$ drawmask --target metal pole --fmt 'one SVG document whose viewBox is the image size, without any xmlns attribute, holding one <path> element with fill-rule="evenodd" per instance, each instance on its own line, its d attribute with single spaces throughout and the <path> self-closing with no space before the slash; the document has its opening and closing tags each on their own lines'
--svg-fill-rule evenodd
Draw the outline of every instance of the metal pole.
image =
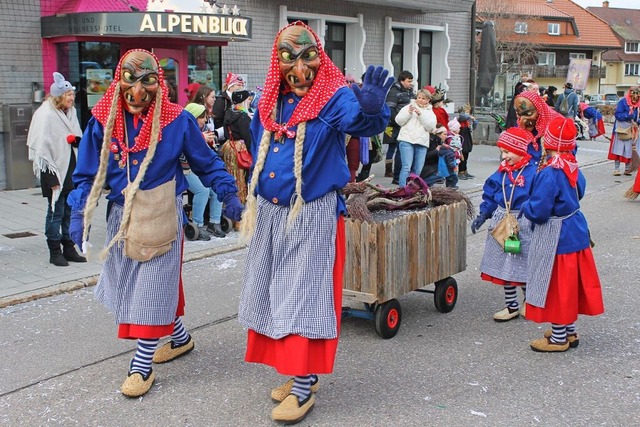
<svg viewBox="0 0 640 427">
<path fill-rule="evenodd" d="M 472 5 L 471 12 L 471 17 L 470 50 L 470 69 L 469 100 L 470 105 L 473 114 L 476 101 L 476 93 L 477 73 L 475 60 L 476 46 L 476 1 L 474 1 Z"/>
</svg>

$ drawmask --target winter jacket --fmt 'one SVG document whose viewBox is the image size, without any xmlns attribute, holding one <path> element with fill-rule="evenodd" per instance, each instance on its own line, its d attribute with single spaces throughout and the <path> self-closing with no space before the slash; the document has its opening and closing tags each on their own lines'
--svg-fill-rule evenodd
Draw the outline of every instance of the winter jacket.
<svg viewBox="0 0 640 427">
<path fill-rule="evenodd" d="M 412 88 L 405 89 L 400 82 L 395 82 L 391 87 L 386 97 L 386 104 L 389 108 L 391 112 L 391 117 L 388 125 L 395 128 L 399 128 L 399 126 L 395 120 L 396 116 L 402 108 L 409 104 L 411 100 L 415 98 L 415 95 Z"/>
<path fill-rule="evenodd" d="M 423 108 L 418 105 L 415 100 L 411 100 L 409 105 L 402 108 L 395 118 L 396 123 L 401 126 L 397 141 L 403 141 L 427 147 L 429 146 L 430 134 L 436 126 L 436 117 L 432 110 L 432 106 L 428 105 Z M 410 106 L 413 106 L 420 111 L 420 115 L 410 111 Z"/>
</svg>

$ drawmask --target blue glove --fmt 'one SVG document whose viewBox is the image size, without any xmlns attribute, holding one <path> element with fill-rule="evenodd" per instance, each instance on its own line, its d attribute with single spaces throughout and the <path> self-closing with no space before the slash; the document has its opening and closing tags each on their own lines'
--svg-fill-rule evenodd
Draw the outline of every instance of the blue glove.
<svg viewBox="0 0 640 427">
<path fill-rule="evenodd" d="M 84 211 L 72 210 L 70 219 L 69 234 L 73 242 L 82 250 L 83 225 L 84 217 Z"/>
<path fill-rule="evenodd" d="M 486 214 L 487 213 L 480 212 L 477 217 L 473 221 L 471 225 L 471 230 L 473 234 L 475 234 L 488 218 Z"/>
<path fill-rule="evenodd" d="M 353 84 L 351 87 L 362 110 L 367 114 L 373 115 L 379 113 L 384 105 L 387 92 L 395 80 L 391 77 L 387 78 L 389 71 L 380 66 L 376 67 L 370 65 L 367 69 L 364 76 L 362 90 L 357 84 Z"/>
<path fill-rule="evenodd" d="M 224 196 L 223 202 L 225 206 L 223 210 L 224 216 L 234 221 L 240 221 L 242 212 L 244 208 L 239 199 L 236 193 L 229 193 Z"/>
</svg>

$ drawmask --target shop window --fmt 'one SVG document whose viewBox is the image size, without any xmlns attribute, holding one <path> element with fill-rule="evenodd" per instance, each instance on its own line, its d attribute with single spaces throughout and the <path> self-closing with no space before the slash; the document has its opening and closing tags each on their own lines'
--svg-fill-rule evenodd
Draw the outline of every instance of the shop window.
<svg viewBox="0 0 640 427">
<path fill-rule="evenodd" d="M 218 93 L 222 88 L 221 65 L 221 48 L 216 46 L 188 46 L 188 83 L 196 82 L 211 87 Z"/>
<path fill-rule="evenodd" d="M 104 42 L 73 42 L 56 44 L 57 68 L 77 89 L 76 104 L 81 126 L 85 126 L 91 116 L 90 110 L 106 91 L 113 80 L 116 67 L 120 57 L 120 45 L 116 43 Z"/>
</svg>

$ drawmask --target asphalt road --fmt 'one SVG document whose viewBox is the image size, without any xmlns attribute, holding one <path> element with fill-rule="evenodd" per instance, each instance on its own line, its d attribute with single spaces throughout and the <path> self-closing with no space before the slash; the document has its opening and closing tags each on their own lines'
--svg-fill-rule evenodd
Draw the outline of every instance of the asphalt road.
<svg viewBox="0 0 640 427">
<path fill-rule="evenodd" d="M 460 294 L 455 309 L 446 315 L 436 311 L 430 294 L 412 293 L 400 297 L 404 317 L 398 335 L 387 341 L 377 337 L 372 322 L 361 319 L 344 319 L 334 375 L 321 376 L 316 408 L 301 425 L 326 426 L 596 426 L 640 426 L 640 322 L 636 311 L 640 305 L 638 256 L 640 252 L 639 201 L 631 202 L 621 197 L 632 181 L 627 177 L 612 177 L 609 162 L 584 168 L 589 188 L 582 205 L 596 244 L 594 251 L 603 287 L 606 314 L 593 318 L 579 318 L 580 347 L 561 354 L 543 354 L 530 351 L 528 341 L 540 337 L 547 327 L 520 319 L 502 324 L 493 322 L 491 315 L 504 306 L 501 288 L 480 281 L 478 269 L 487 229 L 468 235 L 467 270 L 456 275 Z M 284 379 L 268 367 L 243 363 L 246 333 L 235 320 L 246 249 L 188 263 L 184 267 L 187 314 L 185 324 L 195 337 L 196 349 L 190 355 L 169 364 L 156 366 L 157 382 L 146 396 L 134 400 L 123 397 L 118 390 L 125 376 L 135 343 L 117 340 L 112 317 L 94 300 L 91 288 L 0 309 L 0 424 L 14 426 L 78 425 L 83 426 L 271 426 L 269 389 Z M 472 201 L 479 203 L 480 193 L 475 192 Z"/>
</svg>

